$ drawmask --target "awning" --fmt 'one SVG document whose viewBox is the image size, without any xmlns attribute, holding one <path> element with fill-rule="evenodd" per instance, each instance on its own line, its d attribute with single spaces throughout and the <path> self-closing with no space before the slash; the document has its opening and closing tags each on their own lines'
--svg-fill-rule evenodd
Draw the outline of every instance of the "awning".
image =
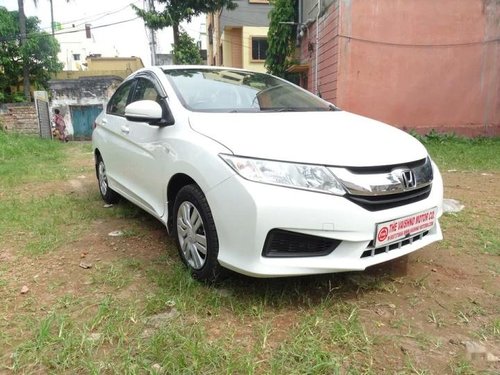
<svg viewBox="0 0 500 375">
<path fill-rule="evenodd" d="M 292 73 L 304 73 L 309 71 L 310 64 L 292 64 L 287 70 L 287 72 Z"/>
</svg>

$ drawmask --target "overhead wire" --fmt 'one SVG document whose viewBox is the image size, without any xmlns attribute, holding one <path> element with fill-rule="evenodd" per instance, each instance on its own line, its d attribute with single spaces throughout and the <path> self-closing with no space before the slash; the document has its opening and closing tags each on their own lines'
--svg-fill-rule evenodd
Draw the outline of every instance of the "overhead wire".
<svg viewBox="0 0 500 375">
<path fill-rule="evenodd" d="M 139 16 L 129 19 L 101 25 L 93 26 L 92 30 L 108 27 L 129 22 L 136 20 L 140 18 Z M 80 32 L 86 31 L 85 27 L 80 29 L 63 31 L 54 33 L 55 36 Z M 20 34 L 15 34 L 17 35 L 12 35 L 8 36 L 0 37 L 0 42 L 16 40 L 20 38 Z M 27 38 L 41 37 L 52 36 L 51 34 L 46 33 L 42 34 L 38 33 L 31 33 L 26 35 Z"/>
<path fill-rule="evenodd" d="M 126 9 L 132 5 L 142 1 L 143 0 L 135 0 L 122 7 L 118 8 L 114 10 L 106 11 L 91 15 L 72 20 L 59 23 L 62 25 L 71 25 L 74 27 L 90 23 L 96 21 L 105 17 L 111 15 L 118 13 Z M 51 30 L 51 26 L 40 28 L 45 31 Z"/>
</svg>

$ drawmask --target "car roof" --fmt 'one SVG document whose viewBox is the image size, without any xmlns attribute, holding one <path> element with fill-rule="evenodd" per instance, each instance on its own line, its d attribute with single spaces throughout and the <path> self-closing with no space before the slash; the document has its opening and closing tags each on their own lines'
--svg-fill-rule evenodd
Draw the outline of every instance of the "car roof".
<svg viewBox="0 0 500 375">
<path fill-rule="evenodd" d="M 246 69 L 245 69 L 230 67 L 221 66 L 199 65 L 163 65 L 157 67 L 163 70 L 171 70 L 186 69 L 215 70 L 225 70 L 246 71 L 250 71 Z"/>
<path fill-rule="evenodd" d="M 242 72 L 264 74 L 269 74 L 267 73 L 259 72 L 246 69 L 237 68 L 231 67 L 220 66 L 200 65 L 163 65 L 159 66 L 150 66 L 142 68 L 130 74 L 124 81 L 127 81 L 139 75 L 149 72 L 153 72 L 157 74 L 166 73 L 169 71 L 180 70 L 180 69 L 185 70 L 193 69 L 198 70 L 227 71 Z"/>
</svg>

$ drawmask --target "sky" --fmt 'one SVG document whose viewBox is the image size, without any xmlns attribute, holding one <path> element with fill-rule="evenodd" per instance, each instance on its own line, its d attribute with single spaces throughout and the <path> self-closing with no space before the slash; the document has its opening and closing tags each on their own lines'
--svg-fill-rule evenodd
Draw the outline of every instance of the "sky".
<svg viewBox="0 0 500 375">
<path fill-rule="evenodd" d="M 62 24 L 62 30 L 55 33 L 66 33 L 62 39 L 68 45 L 82 39 L 85 32 L 67 33 L 67 31 L 84 29 L 86 23 L 92 24 L 92 34 L 95 45 L 100 45 L 107 55 L 118 56 L 122 57 L 137 56 L 141 58 L 145 66 L 150 65 L 151 61 L 149 45 L 143 21 L 137 16 L 129 4 L 133 4 L 139 7 L 143 6 L 144 0 L 68 0 L 53 0 L 54 16 L 54 21 Z M 24 0 L 25 15 L 38 17 L 41 21 L 40 27 L 45 31 L 51 33 L 50 6 L 50 0 L 38 0 L 36 8 L 33 0 Z M 157 32 L 158 47 L 157 53 L 170 53 L 173 41 L 172 32 L 169 28 Z M 205 19 L 203 16 L 195 19 L 189 24 L 183 24 L 184 28 L 196 41 L 200 39 L 200 33 L 204 28 Z M 9 10 L 18 10 L 18 0 L 0 0 L 0 6 L 4 6 Z M 115 25 L 108 25 L 122 21 L 128 21 Z M 93 29 L 98 26 L 102 27 Z"/>
</svg>

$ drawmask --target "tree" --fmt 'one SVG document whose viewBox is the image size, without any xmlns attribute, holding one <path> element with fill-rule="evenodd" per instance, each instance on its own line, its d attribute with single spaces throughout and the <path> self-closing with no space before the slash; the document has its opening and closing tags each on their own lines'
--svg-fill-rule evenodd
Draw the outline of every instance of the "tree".
<svg viewBox="0 0 500 375">
<path fill-rule="evenodd" d="M 268 47 L 265 65 L 269 73 L 285 78 L 287 68 L 291 65 L 292 57 L 295 50 L 296 27 L 292 24 L 295 19 L 295 0 L 275 0 L 270 3 L 274 6 L 269 14 L 270 20 L 270 24 L 268 32 Z"/>
<path fill-rule="evenodd" d="M 20 42 L 22 46 L 26 43 L 26 37 L 27 39 L 26 30 L 26 17 L 24 11 L 24 0 L 18 0 L 19 19 L 20 37 Z M 23 64 L 23 79 L 24 95 L 27 101 L 30 101 L 30 90 L 29 69 L 27 64 Z M 35 1 L 36 6 L 36 0 Z"/>
<path fill-rule="evenodd" d="M 23 46 L 26 42 L 27 35 L 26 34 L 26 17 L 24 11 L 24 0 L 18 0 L 19 21 L 20 29 L 20 42 Z M 23 81 L 24 95 L 26 100 L 30 101 L 30 88 L 29 69 L 27 65 L 23 65 Z M 52 36 L 54 36 L 54 30 L 53 7 L 53 0 L 49 0 L 51 9 L 51 24 Z M 38 0 L 33 0 L 36 7 Z M 68 2 L 70 0 L 65 0 Z"/>
<path fill-rule="evenodd" d="M 25 66 L 27 72 L 28 80 L 34 87 L 47 89 L 49 80 L 52 73 L 60 71 L 64 65 L 58 62 L 57 55 L 59 51 L 59 45 L 56 39 L 49 34 L 41 31 L 39 25 L 40 21 L 35 17 L 30 17 L 26 18 L 25 27 L 26 40 L 22 44 L 18 38 L 21 32 L 20 30 L 19 15 L 17 11 L 9 11 L 4 7 L 0 7 L 0 51 L 0 89 L 4 94 L 0 100 L 7 101 L 12 100 L 15 96 L 11 88 L 14 87 L 20 87 L 24 81 Z"/>
<path fill-rule="evenodd" d="M 202 59 L 198 47 L 193 38 L 190 37 L 188 33 L 181 28 L 179 35 L 177 44 L 173 44 L 173 51 L 174 59 L 177 64 L 202 64 Z"/>
<path fill-rule="evenodd" d="M 180 35 L 179 26 L 181 22 L 185 21 L 189 22 L 196 16 L 207 13 L 211 13 L 225 8 L 231 10 L 236 8 L 237 4 L 232 0 L 210 0 L 206 1 L 196 0 L 157 0 L 158 3 L 164 4 L 164 10 L 160 11 L 152 10 L 146 11 L 137 7 L 132 5 L 133 8 L 140 17 L 144 19 L 145 25 L 153 29 L 158 30 L 167 27 L 173 27 L 173 33 L 174 45 L 178 44 Z"/>
</svg>

